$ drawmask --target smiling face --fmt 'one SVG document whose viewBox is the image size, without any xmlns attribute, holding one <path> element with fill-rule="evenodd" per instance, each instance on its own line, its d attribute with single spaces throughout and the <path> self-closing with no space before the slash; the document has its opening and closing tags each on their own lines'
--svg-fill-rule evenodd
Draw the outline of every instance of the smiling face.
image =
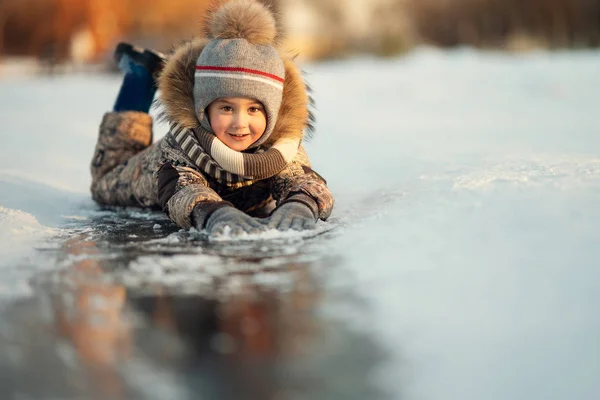
<svg viewBox="0 0 600 400">
<path fill-rule="evenodd" d="M 231 97 L 227 98 L 221 98 L 214 101 L 207 108 L 208 116 L 211 127 L 217 138 L 230 148 L 237 151 L 241 151 L 245 150 L 254 143 L 261 138 L 265 131 L 266 125 L 266 113 L 263 105 L 259 102 L 253 99 L 238 97 Z"/>
</svg>

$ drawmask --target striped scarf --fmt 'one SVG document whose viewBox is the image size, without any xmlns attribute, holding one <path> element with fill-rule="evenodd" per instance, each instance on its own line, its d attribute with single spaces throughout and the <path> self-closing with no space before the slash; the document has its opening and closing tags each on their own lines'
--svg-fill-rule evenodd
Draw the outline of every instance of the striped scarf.
<svg viewBox="0 0 600 400">
<path fill-rule="evenodd" d="M 280 139 L 265 151 L 253 153 L 242 153 L 229 148 L 215 136 L 202 127 L 195 128 L 191 130 L 183 127 L 178 124 L 172 124 L 170 132 L 186 155 L 195 163 L 196 167 L 221 183 L 231 187 L 237 187 L 248 186 L 258 180 L 269 178 L 281 172 L 296 155 L 300 144 L 300 139 Z"/>
</svg>

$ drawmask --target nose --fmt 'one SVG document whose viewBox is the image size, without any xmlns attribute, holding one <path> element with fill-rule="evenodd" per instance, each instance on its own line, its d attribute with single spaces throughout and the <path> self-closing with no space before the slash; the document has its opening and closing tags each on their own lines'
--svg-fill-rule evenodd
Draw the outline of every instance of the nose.
<svg viewBox="0 0 600 400">
<path fill-rule="evenodd" d="M 248 117 L 245 113 L 241 112 L 239 112 L 235 114 L 235 115 L 233 123 L 235 129 L 244 129 L 248 127 Z"/>
</svg>

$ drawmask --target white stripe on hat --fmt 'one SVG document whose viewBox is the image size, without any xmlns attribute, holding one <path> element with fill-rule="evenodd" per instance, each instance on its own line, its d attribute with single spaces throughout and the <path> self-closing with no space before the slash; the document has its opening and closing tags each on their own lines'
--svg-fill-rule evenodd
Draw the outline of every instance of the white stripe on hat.
<svg viewBox="0 0 600 400">
<path fill-rule="evenodd" d="M 224 73 L 216 72 L 198 71 L 194 74 L 196 78 L 211 77 L 230 78 L 234 79 L 247 80 L 252 80 L 267 84 L 273 86 L 279 90 L 283 90 L 283 84 L 279 82 L 274 81 L 264 78 L 255 76 L 251 76 L 247 74 L 240 74 Z"/>
</svg>

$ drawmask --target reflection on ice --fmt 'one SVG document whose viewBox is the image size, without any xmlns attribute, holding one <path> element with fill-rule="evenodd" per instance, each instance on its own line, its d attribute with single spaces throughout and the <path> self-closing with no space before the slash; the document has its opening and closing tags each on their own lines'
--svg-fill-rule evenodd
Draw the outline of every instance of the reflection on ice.
<svg viewBox="0 0 600 400">
<path fill-rule="evenodd" d="M 0 351 L 7 350 L 12 356 L 0 361 L 0 374 L 11 377 L 13 384 L 0 387 L 2 398 L 19 393 L 29 398 L 42 399 L 48 392 L 59 396 L 122 399 L 136 398 L 211 399 L 285 399 L 289 398 L 344 399 L 387 398 L 371 381 L 370 372 L 383 361 L 383 352 L 371 338 L 349 326 L 343 320 L 319 312 L 324 294 L 321 290 L 324 262 L 318 257 L 309 263 L 298 261 L 307 249 L 296 241 L 296 250 L 287 255 L 265 253 L 280 261 L 264 266 L 265 256 L 254 258 L 242 244 L 237 256 L 219 254 L 219 250 L 188 246 L 189 253 L 157 257 L 154 252 L 160 251 L 154 243 L 132 261 L 126 243 L 122 243 L 122 254 L 103 254 L 108 241 L 120 236 L 115 226 L 112 233 L 86 232 L 73 237 L 59 250 L 46 250 L 46 256 L 55 258 L 63 268 L 35 276 L 36 297 L 17 303 L 6 310 L 0 333 Z M 18 342 L 8 333 L 13 328 L 26 332 Z M 52 363 L 53 371 L 42 371 L 35 366 Z M 330 368 L 341 368 L 345 372 L 338 376 L 329 374 Z M 145 221 L 132 227 L 146 232 Z M 38 382 L 35 388 L 25 384 L 34 377 Z M 27 320 L 35 321 L 37 328 L 25 325 Z M 227 261 L 236 256 L 234 264 Z"/>
</svg>

